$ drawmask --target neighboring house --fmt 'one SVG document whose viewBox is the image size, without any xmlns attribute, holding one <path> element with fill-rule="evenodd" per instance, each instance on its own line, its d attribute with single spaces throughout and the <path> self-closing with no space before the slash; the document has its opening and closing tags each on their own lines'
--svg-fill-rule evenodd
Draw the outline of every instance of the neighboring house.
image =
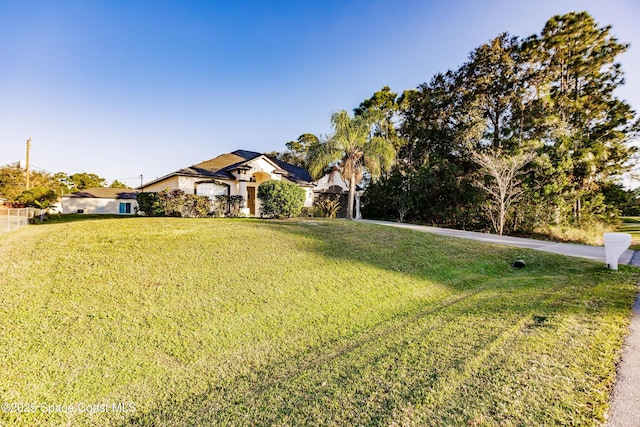
<svg viewBox="0 0 640 427">
<path fill-rule="evenodd" d="M 316 203 L 327 198 L 338 198 L 340 205 L 340 210 L 336 216 L 346 218 L 348 203 L 348 183 L 342 177 L 337 167 L 333 167 L 330 172 L 321 177 L 316 183 L 314 189 L 315 201 Z M 360 199 L 363 192 L 359 185 L 356 189 L 354 204 L 354 218 L 362 218 L 360 210 Z"/>
<path fill-rule="evenodd" d="M 260 153 L 243 150 L 238 150 L 171 173 L 142 185 L 139 189 L 144 192 L 157 192 L 167 189 L 179 189 L 190 194 L 205 195 L 213 199 L 218 195 L 241 195 L 245 201 L 245 207 L 242 212 L 247 215 L 258 215 L 260 211 L 260 201 L 257 197 L 257 188 L 262 182 L 272 179 L 285 181 L 294 183 L 306 190 L 306 197 L 304 206 L 311 207 L 314 201 L 313 183 L 309 173 L 303 168 L 290 164 Z"/>
<path fill-rule="evenodd" d="M 97 187 L 83 190 L 68 194 L 62 195 L 62 213 L 66 214 L 71 213 L 96 214 L 113 214 L 132 215 L 136 214 L 137 209 L 136 190 L 127 188 L 109 188 Z"/>
</svg>

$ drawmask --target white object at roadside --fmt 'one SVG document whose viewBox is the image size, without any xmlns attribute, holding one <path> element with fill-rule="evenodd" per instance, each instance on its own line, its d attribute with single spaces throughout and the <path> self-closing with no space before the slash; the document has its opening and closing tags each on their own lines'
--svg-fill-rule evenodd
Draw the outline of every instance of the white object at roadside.
<svg viewBox="0 0 640 427">
<path fill-rule="evenodd" d="M 618 259 L 631 244 L 631 235 L 624 233 L 604 233 L 605 254 L 607 267 L 611 270 L 618 270 Z"/>
</svg>

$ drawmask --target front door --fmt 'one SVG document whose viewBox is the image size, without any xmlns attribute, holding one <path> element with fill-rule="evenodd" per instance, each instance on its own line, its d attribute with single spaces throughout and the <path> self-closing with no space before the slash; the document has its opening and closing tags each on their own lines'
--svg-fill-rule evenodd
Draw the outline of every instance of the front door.
<svg viewBox="0 0 640 427">
<path fill-rule="evenodd" d="M 247 206 L 251 215 L 255 215 L 255 208 L 256 188 L 254 187 L 247 187 Z"/>
</svg>

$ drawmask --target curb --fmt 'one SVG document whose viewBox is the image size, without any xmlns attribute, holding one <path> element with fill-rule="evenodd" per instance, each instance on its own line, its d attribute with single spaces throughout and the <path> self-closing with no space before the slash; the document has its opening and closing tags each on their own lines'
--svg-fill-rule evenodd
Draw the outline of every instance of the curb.
<svg viewBox="0 0 640 427">
<path fill-rule="evenodd" d="M 611 396 L 611 404 L 609 412 L 607 427 L 633 427 L 640 426 L 640 384 L 640 283 L 639 290 L 633 306 L 628 335 L 625 339 L 620 362 L 617 368 L 617 377 Z M 634 255 L 634 260 L 640 252 L 636 251 Z"/>
</svg>

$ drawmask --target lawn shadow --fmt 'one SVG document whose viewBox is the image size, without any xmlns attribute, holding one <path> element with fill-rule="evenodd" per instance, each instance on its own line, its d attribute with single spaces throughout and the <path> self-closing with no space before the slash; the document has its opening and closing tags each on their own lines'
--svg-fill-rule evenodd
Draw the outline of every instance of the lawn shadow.
<svg viewBox="0 0 640 427">
<path fill-rule="evenodd" d="M 450 398 L 493 359 L 499 357 L 503 349 L 524 335 L 532 336 L 540 332 L 552 333 L 559 329 L 556 320 L 568 313 L 580 313 L 583 301 L 568 301 L 545 294 L 531 294 L 526 307 L 513 301 L 505 306 L 497 301 L 497 295 L 487 306 L 479 307 L 474 304 L 489 298 L 476 291 L 467 291 L 432 307 L 426 307 L 401 317 L 391 319 L 359 333 L 250 370 L 210 385 L 206 390 L 183 399 L 162 402 L 149 412 L 139 414 L 122 425 L 389 425 L 395 423 L 397 412 L 408 406 L 419 406 L 431 401 L 435 402 L 430 410 L 437 412 L 437 407 Z M 472 337 L 467 335 L 469 326 L 461 327 L 458 319 L 474 320 Z M 484 320 L 479 312 L 499 308 Z M 496 328 L 492 318 L 504 319 L 505 324 Z M 440 414 L 443 418 L 458 416 L 454 413 Z"/>
<path fill-rule="evenodd" d="M 254 368 L 247 367 L 239 374 L 210 385 L 205 391 L 183 398 L 161 402 L 149 411 L 137 414 L 122 425 L 300 425 L 379 425 L 392 423 L 399 408 L 429 400 L 435 392 L 440 400 L 452 393 L 484 363 L 517 336 L 553 329 L 558 319 L 587 311 L 610 314 L 629 312 L 630 293 L 611 291 L 614 298 L 607 302 L 601 283 L 615 276 L 597 263 L 530 250 L 507 247 L 353 222 L 314 220 L 310 221 L 266 221 L 261 225 L 279 233 L 296 235 L 300 251 L 309 251 L 330 259 L 353 262 L 355 268 L 361 263 L 415 278 L 445 285 L 455 291 L 449 297 L 422 305 L 346 337 L 326 341 L 293 355 L 273 358 L 270 362 Z M 510 264 L 519 257 L 527 260 L 527 268 L 515 269 Z"/>
<path fill-rule="evenodd" d="M 324 257 L 358 262 L 422 279 L 453 285 L 457 289 L 466 288 L 465 283 L 473 284 L 476 280 L 491 277 L 520 277 L 538 274 L 562 276 L 582 274 L 587 270 L 595 274 L 608 274 L 605 265 L 594 261 L 528 249 L 427 233 L 411 230 L 343 220 L 299 220 L 295 221 L 274 221 L 267 224 L 276 231 L 312 239 L 312 243 L 301 246 L 300 250 L 312 251 Z M 513 262 L 522 258 L 527 266 L 521 269 L 513 268 Z"/>
</svg>

